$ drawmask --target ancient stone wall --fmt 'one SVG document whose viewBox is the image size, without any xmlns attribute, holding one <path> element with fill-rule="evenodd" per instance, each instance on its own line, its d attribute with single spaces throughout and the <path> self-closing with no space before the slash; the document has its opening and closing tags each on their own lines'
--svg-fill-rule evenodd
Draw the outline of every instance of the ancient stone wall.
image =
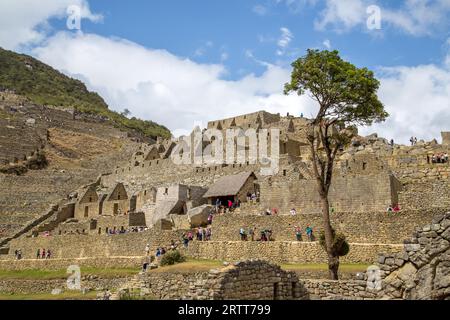
<svg viewBox="0 0 450 320">
<path fill-rule="evenodd" d="M 338 211 L 342 212 L 351 211 L 355 212 L 376 211 L 384 211 L 388 206 L 393 204 L 391 179 L 388 174 L 373 175 L 345 177 L 335 177 L 332 184 L 329 197 L 331 205 Z M 317 188 L 317 182 L 314 180 L 304 180 L 290 181 L 281 177 L 265 181 L 260 183 L 261 189 L 261 203 L 263 207 L 274 208 L 287 212 L 292 208 L 302 209 L 306 213 L 318 213 L 321 209 L 321 202 Z"/>
<path fill-rule="evenodd" d="M 443 300 L 450 300 L 450 211 L 449 213 L 438 215 L 428 224 L 421 228 L 417 228 L 410 239 L 406 240 L 404 246 L 404 250 L 396 254 L 381 254 L 378 259 L 380 269 L 380 278 L 382 286 L 382 290 L 380 294 L 383 298 L 398 299 L 426 300 L 430 299 Z"/>
<path fill-rule="evenodd" d="M 445 210 L 439 209 L 430 209 L 421 211 L 409 210 L 404 210 L 399 213 L 378 212 L 350 213 L 352 212 L 336 213 L 332 213 L 331 218 L 332 224 L 338 231 L 342 231 L 350 242 L 369 243 L 402 243 L 414 230 L 414 228 L 424 224 L 431 220 L 436 214 L 445 212 Z M 259 232 L 266 229 L 271 229 L 273 233 L 273 238 L 277 241 L 296 241 L 295 226 L 299 226 L 303 232 L 303 241 L 307 240 L 305 230 L 307 226 L 312 227 L 315 234 L 318 237 L 322 228 L 322 219 L 321 215 L 298 214 L 294 216 L 288 215 L 265 216 L 257 215 L 246 215 L 243 210 L 242 213 L 236 214 L 215 215 L 212 226 L 212 240 L 219 241 L 235 241 L 240 239 L 239 230 L 243 227 L 247 230 L 252 227 L 256 228 L 255 239 L 259 239 Z"/>
<path fill-rule="evenodd" d="M 24 259 L 35 259 L 37 249 L 41 248 L 50 249 L 52 253 L 52 258 L 62 258 L 67 259 L 71 258 L 112 257 L 143 257 L 145 248 L 148 242 L 152 252 L 155 252 L 157 247 L 169 247 L 172 240 L 179 240 L 184 231 L 166 231 L 150 230 L 137 233 L 131 233 L 112 235 L 58 235 L 47 237 L 22 237 L 11 241 L 10 247 L 9 258 L 13 260 L 15 249 L 22 249 L 22 255 Z"/>
<path fill-rule="evenodd" d="M 450 179 L 440 180 L 407 184 L 399 194 L 399 203 L 402 209 L 421 209 L 426 210 L 429 208 L 450 208 Z"/>
<path fill-rule="evenodd" d="M 189 244 L 189 248 L 185 251 L 187 256 L 197 259 L 207 259 L 227 261 L 239 261 L 247 259 L 263 259 L 275 263 L 327 263 L 327 258 L 325 252 L 318 242 L 303 242 L 281 241 L 262 242 L 240 241 L 194 241 Z M 376 258 L 379 252 L 397 252 L 402 249 L 402 245 L 388 244 L 366 244 L 350 243 L 350 253 L 346 256 L 341 258 L 342 263 L 372 263 Z"/>
</svg>

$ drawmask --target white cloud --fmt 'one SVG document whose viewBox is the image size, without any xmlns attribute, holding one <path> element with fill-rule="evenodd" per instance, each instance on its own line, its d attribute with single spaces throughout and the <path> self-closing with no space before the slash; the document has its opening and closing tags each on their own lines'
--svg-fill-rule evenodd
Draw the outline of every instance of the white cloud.
<svg viewBox="0 0 450 320">
<path fill-rule="evenodd" d="M 57 68 L 84 81 L 90 89 L 99 92 L 112 108 L 120 111 L 127 107 L 135 116 L 156 121 L 165 125 L 178 134 L 188 132 L 194 124 L 260 110 L 284 114 L 288 112 L 297 116 L 302 112 L 307 116 L 313 116 L 316 110 L 314 102 L 307 96 L 299 97 L 295 95 L 286 96 L 282 94 L 283 84 L 289 80 L 290 69 L 256 60 L 251 51 L 246 51 L 247 57 L 256 61 L 267 68 L 260 77 L 250 73 L 235 81 L 223 80 L 222 76 L 227 72 L 224 66 L 219 64 L 199 64 L 189 60 L 180 58 L 164 50 L 148 49 L 126 40 L 105 38 L 97 35 L 78 35 L 67 33 L 60 33 L 34 52 L 37 57 Z M 450 66 L 425 65 L 414 67 L 381 68 L 380 77 L 381 85 L 379 96 L 391 116 L 385 123 L 362 129 L 361 134 L 377 132 L 388 139 L 393 138 L 398 142 L 407 143 L 410 136 L 426 139 L 439 138 L 441 130 L 449 130 L 450 116 Z"/>
<path fill-rule="evenodd" d="M 394 138 L 398 141 L 404 143 L 408 143 L 408 137 L 416 136 L 420 139 L 429 140 L 440 137 L 440 132 L 450 130 L 450 65 L 441 67 L 436 65 L 423 65 L 414 67 L 402 67 L 386 68 L 382 69 L 380 78 L 381 84 L 379 95 L 387 110 L 391 114 L 386 122 L 381 124 L 377 124 L 370 128 L 361 131 L 367 134 L 378 131 L 388 138 Z"/>
<path fill-rule="evenodd" d="M 101 20 L 103 16 L 91 13 L 87 0 L 41 0 L 37 1 L 33 0 L 2 0 L 0 3 L 0 46 L 6 49 L 17 50 L 23 45 L 35 44 L 45 39 L 50 27 L 47 22 L 50 18 L 55 17 L 61 18 L 65 16 L 68 6 L 73 5 L 79 6 L 81 10 L 81 17 L 96 22 Z"/>
<path fill-rule="evenodd" d="M 286 51 L 286 50 L 293 38 L 294 37 L 292 32 L 287 28 L 286 27 L 282 27 L 281 29 L 280 27 L 281 35 L 277 43 L 279 48 L 276 52 L 278 56 L 279 55 L 283 55 Z"/>
<path fill-rule="evenodd" d="M 322 44 L 324 44 L 322 45 L 328 49 L 332 48 L 331 47 L 331 43 L 329 39 L 325 39 L 327 40 L 324 40 Z"/>
<path fill-rule="evenodd" d="M 437 32 L 446 32 L 450 24 L 448 17 L 450 13 L 450 0 L 405 0 L 399 9 L 394 9 L 384 6 L 378 5 L 381 10 L 381 22 L 383 26 L 388 25 L 414 36 L 431 35 Z M 376 5 L 380 1 L 372 0 L 326 0 L 325 9 L 320 13 L 320 17 L 315 22 L 315 28 L 319 30 L 324 30 L 331 26 L 336 32 L 342 32 L 347 31 L 355 27 L 366 27 L 366 23 L 369 16 L 367 12 L 367 8 L 372 5 Z"/>
<path fill-rule="evenodd" d="M 128 108 L 135 116 L 153 120 L 163 124 L 179 133 L 192 128 L 193 124 L 200 121 L 204 123 L 210 120 L 264 109 L 273 113 L 312 114 L 314 104 L 307 97 L 283 96 L 283 84 L 289 80 L 290 70 L 265 63 L 266 69 L 261 76 L 250 74 L 236 81 L 228 81 L 221 79 L 227 70 L 221 65 L 198 64 L 190 60 L 177 57 L 164 50 L 148 49 L 131 42 L 120 39 L 112 39 L 90 34 L 80 35 L 62 32 L 49 39 L 45 45 L 34 50 L 34 54 L 43 61 L 67 73 L 84 81 L 90 89 L 99 92 L 111 107 L 119 111 Z M 248 58 L 254 58 L 249 50 Z"/>
</svg>

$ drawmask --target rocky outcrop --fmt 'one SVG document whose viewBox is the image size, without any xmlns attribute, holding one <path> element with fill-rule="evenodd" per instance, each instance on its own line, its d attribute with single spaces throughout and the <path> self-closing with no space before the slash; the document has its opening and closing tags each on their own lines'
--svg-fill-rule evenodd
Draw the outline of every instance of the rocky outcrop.
<svg viewBox="0 0 450 320">
<path fill-rule="evenodd" d="M 402 253 L 391 255 L 380 255 L 379 262 L 383 279 L 383 284 L 382 297 L 388 299 L 397 299 L 420 300 L 428 299 L 437 300 L 450 300 L 450 211 L 449 213 L 437 216 L 433 219 L 432 223 L 416 230 L 411 239 L 405 241 L 405 247 Z"/>
</svg>

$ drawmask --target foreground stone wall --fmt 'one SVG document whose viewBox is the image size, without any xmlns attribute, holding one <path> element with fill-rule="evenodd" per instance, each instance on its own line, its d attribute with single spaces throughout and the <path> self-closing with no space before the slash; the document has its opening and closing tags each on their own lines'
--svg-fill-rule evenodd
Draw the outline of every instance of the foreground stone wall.
<svg viewBox="0 0 450 320">
<path fill-rule="evenodd" d="M 450 300 L 450 211 L 449 213 L 437 216 L 433 219 L 432 223 L 418 229 L 409 240 L 405 241 L 405 247 L 403 252 L 392 255 L 380 255 L 378 260 L 381 270 L 381 274 L 383 290 L 382 294 L 384 298 L 399 299 L 423 299 Z"/>
<path fill-rule="evenodd" d="M 192 258 L 201 259 L 207 259 L 227 261 L 239 261 L 247 259 L 263 259 L 275 263 L 326 263 L 327 259 L 326 254 L 318 242 L 299 242 L 277 241 L 271 242 L 227 241 L 209 241 L 203 242 L 199 241 L 195 241 L 190 244 L 186 254 Z M 342 263 L 371 263 L 376 260 L 378 253 L 382 252 L 391 253 L 402 251 L 402 245 L 376 244 L 362 244 L 350 243 L 350 253 L 346 256 L 341 258 Z"/>
<path fill-rule="evenodd" d="M 376 212 L 354 213 L 335 213 L 331 215 L 332 224 L 338 230 L 343 232 L 347 237 L 350 242 L 371 243 L 400 243 L 412 233 L 416 227 L 426 224 L 435 215 L 446 211 L 437 208 L 420 211 L 410 210 L 404 210 L 399 213 Z M 270 228 L 273 232 L 273 238 L 278 241 L 296 241 L 294 228 L 297 226 L 301 227 L 303 234 L 303 239 L 306 240 L 305 230 L 308 225 L 312 227 L 316 235 L 319 236 L 322 226 L 322 217 L 319 215 L 312 215 L 298 214 L 295 216 L 288 215 L 268 216 L 245 215 L 244 211 L 240 214 L 227 214 L 215 217 L 213 221 L 212 230 L 212 239 L 216 241 L 236 241 L 240 239 L 239 233 L 239 229 L 243 227 L 247 229 L 252 227 L 256 227 L 255 239 L 260 237 L 259 231 Z"/>
</svg>

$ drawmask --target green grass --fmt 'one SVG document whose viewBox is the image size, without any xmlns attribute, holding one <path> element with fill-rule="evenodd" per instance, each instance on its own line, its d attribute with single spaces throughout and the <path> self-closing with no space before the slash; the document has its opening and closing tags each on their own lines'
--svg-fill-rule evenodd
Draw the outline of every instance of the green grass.
<svg viewBox="0 0 450 320">
<path fill-rule="evenodd" d="M 18 271 L 12 270 L 0 270 L 0 279 L 13 279 L 36 280 L 65 279 L 68 275 L 65 270 L 40 270 L 35 269 L 31 270 L 22 270 Z M 85 268 L 81 267 L 81 275 L 94 275 L 99 276 L 103 278 L 109 278 L 131 276 L 137 274 L 140 270 L 137 268 L 110 268 L 106 269 L 94 268 Z"/>
<path fill-rule="evenodd" d="M 295 271 L 328 271 L 328 265 L 326 264 L 282 264 L 281 267 L 286 270 Z M 371 265 L 369 264 L 340 264 L 339 271 L 342 272 L 359 272 L 366 271 L 367 267 Z"/>
<path fill-rule="evenodd" d="M 50 293 L 26 294 L 14 294 L 0 293 L 0 300 L 91 300 L 96 299 L 97 292 L 93 291 L 88 292 L 85 294 L 83 294 L 79 291 L 66 291 L 58 295 L 53 295 Z"/>
</svg>

